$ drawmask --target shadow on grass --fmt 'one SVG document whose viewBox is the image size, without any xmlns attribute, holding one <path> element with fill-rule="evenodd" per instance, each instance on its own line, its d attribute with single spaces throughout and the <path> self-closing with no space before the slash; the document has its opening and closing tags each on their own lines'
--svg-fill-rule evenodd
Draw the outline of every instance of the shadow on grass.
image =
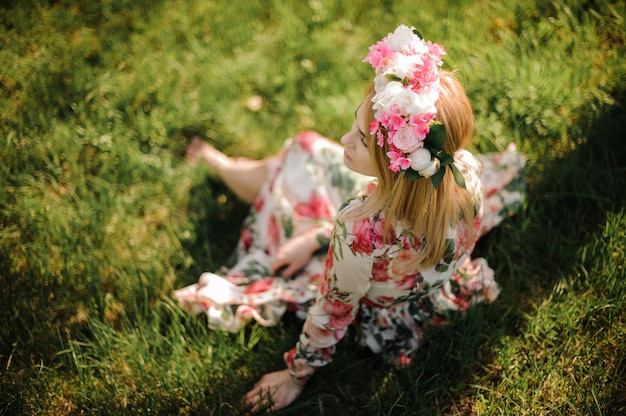
<svg viewBox="0 0 626 416">
<path fill-rule="evenodd" d="M 626 135 L 626 109 L 615 107 L 594 121 L 587 140 L 562 158 L 553 160 L 539 160 L 532 164 L 528 173 L 529 190 L 525 212 L 494 230 L 479 242 L 477 252 L 488 257 L 490 265 L 498 269 L 503 269 L 499 280 L 505 289 L 500 304 L 508 310 L 521 312 L 511 314 L 511 319 L 504 327 L 508 335 L 516 335 L 522 321 L 521 313 L 530 300 L 537 300 L 551 291 L 560 278 L 582 266 L 580 250 L 601 232 L 609 213 L 618 211 L 624 206 L 626 182 L 626 143 L 623 139 Z"/>
<path fill-rule="evenodd" d="M 235 248 L 238 241 L 241 225 L 249 210 L 249 205 L 238 200 L 227 188 L 223 183 L 207 175 L 206 179 L 190 189 L 190 200 L 188 206 L 188 214 L 194 225 L 195 237 L 183 243 L 184 249 L 189 252 L 194 260 L 194 265 L 186 272 L 192 274 L 186 278 L 191 279 L 188 283 L 196 283 L 201 273 L 208 271 L 215 271 L 225 264 Z"/>
<path fill-rule="evenodd" d="M 501 337 L 523 337 L 529 315 L 566 280 L 567 290 L 582 294 L 591 287 L 609 302 L 624 297 L 618 291 L 609 289 L 616 282 L 623 281 L 624 276 L 606 275 L 585 276 L 586 272 L 602 261 L 591 256 L 608 256 L 610 253 L 596 252 L 587 257 L 583 253 L 583 249 L 595 241 L 601 241 L 607 222 L 612 215 L 624 209 L 626 182 L 626 114 L 625 108 L 615 106 L 595 120 L 590 128 L 587 140 L 561 158 L 553 160 L 539 160 L 531 165 L 528 173 L 529 187 L 527 206 L 523 213 L 494 230 L 480 241 L 477 251 L 479 255 L 484 255 L 495 270 L 503 289 L 498 301 L 478 311 L 478 319 L 487 318 L 488 324 L 477 329 L 492 333 L 485 338 L 490 341 L 472 357 L 481 365 L 489 365 L 488 359 L 494 352 Z M 611 380 L 613 391 L 598 410 L 613 414 L 611 409 L 624 409 L 626 399 L 618 386 L 625 386 L 625 362 L 617 360 L 616 379 Z M 614 313 L 608 310 L 593 316 L 594 324 L 590 325 L 583 320 L 576 326 L 577 334 L 589 334 L 589 338 L 612 320 L 600 315 Z M 455 342 L 453 335 L 458 329 L 471 330 L 476 317 L 469 313 L 469 319 L 443 331 L 434 339 L 434 343 L 449 340 Z M 490 381 L 497 385 L 501 378 L 498 369 L 491 368 L 487 370 Z M 572 334 L 563 329 L 561 342 L 565 343 Z M 620 356 L 620 351 L 610 351 L 611 355 Z M 624 96 L 623 91 L 613 95 L 619 98 Z M 449 358 L 442 358 L 442 364 L 448 363 Z M 557 346 L 554 353 L 564 353 Z M 461 376 L 456 382 L 464 383 Z M 555 323 L 557 331 L 561 324 Z"/>
</svg>

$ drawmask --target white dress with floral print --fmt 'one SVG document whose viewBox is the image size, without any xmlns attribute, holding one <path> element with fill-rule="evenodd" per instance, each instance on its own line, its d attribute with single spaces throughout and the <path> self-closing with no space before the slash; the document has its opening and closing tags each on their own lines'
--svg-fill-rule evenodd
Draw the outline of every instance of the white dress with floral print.
<svg viewBox="0 0 626 416">
<path fill-rule="evenodd" d="M 209 327 L 216 329 L 223 329 L 234 332 L 252 319 L 266 326 L 275 325 L 289 307 L 304 319 L 308 305 L 314 301 L 317 285 L 323 273 L 326 254 L 326 250 L 320 250 L 305 267 L 289 280 L 271 275 L 270 270 L 278 248 L 289 239 L 314 229 L 318 229 L 318 239 L 327 247 L 332 231 L 334 218 L 338 209 L 345 200 L 365 192 L 372 183 L 372 178 L 357 174 L 349 170 L 343 163 L 343 149 L 339 144 L 311 131 L 305 131 L 286 141 L 280 158 L 270 167 L 268 177 L 243 224 L 238 245 L 228 264 L 217 273 L 202 273 L 198 283 L 176 291 L 172 294 L 190 313 L 207 313 Z"/>
<path fill-rule="evenodd" d="M 252 319 L 264 325 L 274 325 L 289 307 L 306 319 L 297 347 L 286 355 L 287 364 L 305 379 L 316 367 L 330 363 L 337 342 L 342 339 L 348 326 L 356 321 L 362 334 L 363 343 L 374 352 L 383 352 L 388 360 L 398 365 L 406 363 L 421 344 L 428 329 L 444 323 L 452 311 L 465 311 L 472 303 L 495 299 L 499 291 L 491 270 L 483 259 L 469 260 L 475 241 L 468 241 L 468 232 L 461 227 L 448 230 L 446 254 L 438 265 L 422 272 L 407 269 L 404 265 L 426 243 L 396 223 L 392 236 L 382 237 L 383 216 L 379 215 L 354 222 L 334 221 L 338 209 L 351 209 L 360 204 L 373 187 L 372 179 L 349 171 L 343 163 L 343 147 L 313 132 L 303 132 L 286 143 L 281 160 L 274 165 L 244 224 L 233 263 L 219 273 L 204 273 L 197 284 L 175 291 L 173 296 L 191 313 L 207 313 L 209 327 L 235 331 Z M 523 158 L 511 147 L 505 152 L 478 156 L 479 161 L 467 151 L 456 152 L 455 161 L 465 178 L 467 188 L 479 214 L 475 223 L 476 237 L 485 233 L 515 211 L 523 197 Z M 278 247 L 288 239 L 316 228 L 320 241 L 330 242 L 328 250 L 315 255 L 311 262 L 292 279 L 271 276 L 269 270 Z"/>
</svg>

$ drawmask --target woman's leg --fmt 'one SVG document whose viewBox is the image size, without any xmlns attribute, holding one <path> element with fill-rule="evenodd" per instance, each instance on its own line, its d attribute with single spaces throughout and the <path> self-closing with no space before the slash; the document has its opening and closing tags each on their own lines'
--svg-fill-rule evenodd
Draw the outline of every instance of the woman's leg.
<svg viewBox="0 0 626 416">
<path fill-rule="evenodd" d="M 238 198 L 247 203 L 253 203 L 267 178 L 268 170 L 269 165 L 279 156 L 275 156 L 261 160 L 255 160 L 244 158 L 235 158 L 227 156 L 202 139 L 196 136 L 192 138 L 186 153 L 187 160 L 193 165 L 197 165 L 199 161 L 203 161 L 208 165 L 209 169 L 219 177 Z"/>
</svg>

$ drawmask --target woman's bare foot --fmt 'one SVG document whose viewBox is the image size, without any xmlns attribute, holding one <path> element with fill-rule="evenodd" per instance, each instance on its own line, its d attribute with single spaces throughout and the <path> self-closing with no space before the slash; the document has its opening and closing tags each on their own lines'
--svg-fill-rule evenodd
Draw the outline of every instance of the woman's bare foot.
<svg viewBox="0 0 626 416">
<path fill-rule="evenodd" d="M 191 138 L 191 139 L 188 147 L 186 151 L 185 156 L 188 162 L 193 166 L 197 166 L 199 157 L 200 159 L 201 150 L 203 142 L 199 137 L 195 136 Z"/>
<path fill-rule="evenodd" d="M 216 149 L 209 143 L 197 136 L 193 136 L 191 140 L 186 152 L 186 160 L 193 166 L 197 166 L 200 161 L 204 161 L 208 166 L 210 170 L 220 175 L 223 168 L 232 164 L 232 159 Z"/>
<path fill-rule="evenodd" d="M 216 149 L 209 143 L 197 136 L 193 136 L 186 152 L 186 158 L 191 165 L 196 166 L 203 161 L 207 165 L 210 172 L 218 178 L 222 180 L 232 192 L 244 202 L 251 203 L 255 200 L 257 195 L 266 179 L 269 167 L 278 156 L 276 156 L 261 160 L 255 160 L 242 157 L 230 157 Z"/>
</svg>

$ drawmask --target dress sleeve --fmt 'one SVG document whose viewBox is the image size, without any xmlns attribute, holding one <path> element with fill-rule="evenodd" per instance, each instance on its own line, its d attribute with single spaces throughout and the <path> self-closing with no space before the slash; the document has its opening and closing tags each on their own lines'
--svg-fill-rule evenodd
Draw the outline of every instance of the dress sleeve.
<svg viewBox="0 0 626 416">
<path fill-rule="evenodd" d="M 316 238 L 321 248 L 325 250 L 328 249 L 333 230 L 333 226 L 332 222 L 326 222 L 321 224 L 317 227 Z"/>
<path fill-rule="evenodd" d="M 323 366 L 331 362 L 336 345 L 344 336 L 348 327 L 355 318 L 359 308 L 359 302 L 369 290 L 373 264 L 371 235 L 367 234 L 371 230 L 370 221 L 366 219 L 355 222 L 336 221 L 327 256 L 324 278 L 319 287 L 315 304 L 309 309 L 303 329 L 295 349 L 285 354 L 285 361 L 294 376 L 301 380 L 312 376 L 315 367 Z"/>
</svg>

